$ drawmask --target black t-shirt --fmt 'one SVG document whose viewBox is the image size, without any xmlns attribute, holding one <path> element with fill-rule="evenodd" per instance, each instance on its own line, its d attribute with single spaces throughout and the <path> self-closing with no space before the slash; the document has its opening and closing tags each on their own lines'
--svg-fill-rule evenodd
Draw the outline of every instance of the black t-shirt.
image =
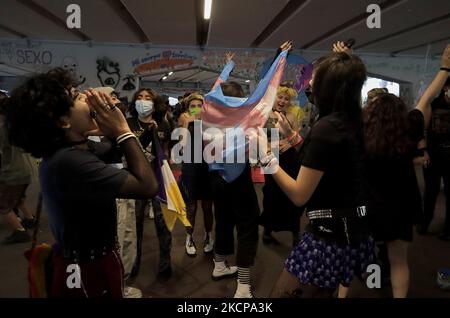
<svg viewBox="0 0 450 318">
<path fill-rule="evenodd" d="M 108 164 L 122 164 L 122 159 L 123 153 L 120 148 L 115 141 L 107 137 L 103 137 L 100 142 L 89 140 L 86 142 L 90 152 L 94 154 L 101 160 Z"/>
<path fill-rule="evenodd" d="M 189 162 L 184 162 L 183 160 L 182 167 L 182 174 L 186 175 L 188 174 L 193 176 L 202 175 L 208 170 L 208 166 L 204 160 L 203 155 L 203 144 L 201 126 L 195 126 L 193 121 L 188 126 L 190 137 L 187 141 L 185 148 L 190 150 L 190 155 Z M 201 160 L 201 162 L 195 162 L 196 143 L 200 143 L 200 148 L 202 152 L 201 158 L 196 158 Z"/>
<path fill-rule="evenodd" d="M 446 103 L 444 95 L 432 102 L 432 113 L 430 125 L 427 132 L 427 144 L 431 156 L 435 151 L 439 151 L 440 144 L 446 144 L 450 143 L 450 104 Z"/>
<path fill-rule="evenodd" d="M 424 138 L 424 116 L 419 110 L 415 109 L 408 113 L 409 128 L 407 135 L 411 142 L 410 147 L 403 155 L 398 155 L 394 157 L 373 157 L 368 155 L 366 162 L 366 175 L 370 190 L 369 195 L 371 211 L 378 214 L 382 213 L 388 217 L 402 217 L 405 223 L 412 223 L 414 218 L 418 217 L 421 211 L 421 197 L 414 166 L 413 160 L 417 155 L 417 146 L 419 141 Z"/>
<path fill-rule="evenodd" d="M 354 131 L 349 120 L 342 114 L 334 113 L 320 119 L 313 127 L 303 143 L 300 153 L 300 157 L 301 165 L 310 168 L 325 172 L 312 196 L 306 205 L 307 211 L 322 209 L 345 208 L 353 208 L 364 204 L 363 181 L 363 164 L 364 147 L 362 133 L 358 137 Z"/>
<path fill-rule="evenodd" d="M 329 219 L 312 219 L 305 229 L 323 239 L 345 244 L 358 242 L 362 239 L 366 239 L 369 234 L 369 228 L 366 218 L 356 218 L 356 210 L 357 206 L 365 206 L 367 192 L 364 177 L 364 142 L 361 128 L 354 129 L 350 120 L 342 113 L 334 113 L 320 119 L 313 127 L 303 143 L 300 153 L 301 166 L 325 172 L 313 194 L 305 206 L 307 211 L 329 209 L 333 210 L 342 209 L 351 209 L 355 211 L 355 217 L 344 219 L 337 218 Z"/>
<path fill-rule="evenodd" d="M 137 118 L 128 118 L 127 121 L 130 128 L 135 134 L 139 139 L 144 149 L 148 147 L 151 142 L 153 137 L 153 133 L 150 128 L 149 130 L 150 124 L 142 122 Z M 160 142 L 162 146 L 169 143 L 171 139 L 171 135 L 172 129 L 171 124 L 166 119 L 162 119 L 158 124 L 157 130 L 157 134 Z"/>
<path fill-rule="evenodd" d="M 50 157 L 43 160 L 40 166 L 40 180 L 43 196 L 48 209 L 52 231 L 57 242 L 64 248 L 84 251 L 97 248 L 114 246 L 117 231 L 116 208 L 115 200 L 121 187 L 127 178 L 128 172 L 107 165 L 90 152 L 72 148 L 63 148 Z"/>
</svg>

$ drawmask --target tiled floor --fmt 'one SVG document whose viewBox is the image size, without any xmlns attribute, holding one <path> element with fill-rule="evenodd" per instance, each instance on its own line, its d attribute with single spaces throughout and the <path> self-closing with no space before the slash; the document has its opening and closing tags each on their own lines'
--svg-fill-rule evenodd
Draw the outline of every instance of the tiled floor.
<svg viewBox="0 0 450 318">
<path fill-rule="evenodd" d="M 173 242 L 172 257 L 173 275 L 169 280 L 164 282 L 156 279 L 158 259 L 158 244 L 152 219 L 146 219 L 141 272 L 135 285 L 143 290 L 144 297 L 212 297 L 225 298 L 233 296 L 236 284 L 235 279 L 230 279 L 216 282 L 211 280 L 212 264 L 212 255 L 203 255 L 201 248 L 203 237 L 201 210 L 197 214 L 198 222 L 194 237 L 201 253 L 194 258 L 188 257 L 184 251 L 184 243 L 185 239 L 184 230 L 181 224 L 177 224 L 173 232 Z M 423 237 L 416 237 L 410 249 L 410 264 L 411 276 L 410 297 L 445 297 L 450 298 L 450 292 L 445 292 L 439 289 L 436 284 L 436 270 L 441 267 L 450 267 L 450 243 L 439 241 L 435 235 Z M 273 286 L 283 266 L 284 261 L 290 250 L 292 241 L 290 233 L 282 232 L 274 234 L 281 244 L 266 246 L 260 241 L 255 265 L 253 269 L 253 278 L 257 297 L 268 297 Z M 0 297 L 27 297 L 26 264 L 23 252 L 30 244 L 20 244 L 12 246 L 0 245 Z M 389 297 L 389 290 L 369 290 L 356 280 L 349 293 L 349 297 Z M 444 201 L 441 193 L 437 207 L 437 214 L 431 228 L 436 234 L 443 222 L 443 215 Z M 46 215 L 43 213 L 43 223 L 39 237 L 40 241 L 52 242 Z M 30 206 L 34 207 L 36 199 L 37 187 L 33 186 L 29 192 Z M 9 234 L 9 230 L 0 218 L 0 239 Z M 256 185 L 258 195 L 261 200 L 261 185 Z"/>
</svg>

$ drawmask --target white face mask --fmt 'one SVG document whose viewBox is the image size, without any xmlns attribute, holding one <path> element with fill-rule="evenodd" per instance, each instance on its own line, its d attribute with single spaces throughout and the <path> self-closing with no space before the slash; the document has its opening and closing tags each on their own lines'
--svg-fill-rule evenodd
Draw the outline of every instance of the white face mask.
<svg viewBox="0 0 450 318">
<path fill-rule="evenodd" d="M 153 105 L 154 107 L 153 101 L 149 100 L 137 100 L 135 103 L 135 108 L 139 116 L 144 117 L 149 116 L 153 111 Z"/>
</svg>

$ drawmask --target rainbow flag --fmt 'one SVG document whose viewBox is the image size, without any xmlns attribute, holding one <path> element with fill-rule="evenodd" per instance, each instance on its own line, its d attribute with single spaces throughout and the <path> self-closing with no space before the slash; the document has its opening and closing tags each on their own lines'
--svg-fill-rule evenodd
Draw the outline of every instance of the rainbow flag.
<svg viewBox="0 0 450 318">
<path fill-rule="evenodd" d="M 276 97 L 278 87 L 281 80 L 286 62 L 287 51 L 283 51 L 275 60 L 253 93 L 249 98 L 240 98 L 224 96 L 220 84 L 226 81 L 234 67 L 234 62 L 230 61 L 225 67 L 211 90 L 205 97 L 205 101 L 201 114 L 203 134 L 206 139 L 205 144 L 209 143 L 209 141 L 218 138 L 227 138 L 227 134 L 234 134 L 233 130 L 241 129 L 245 132 L 250 128 L 256 129 L 264 127 Z M 230 146 L 226 147 L 224 141 L 224 148 L 222 153 L 223 163 L 213 163 L 209 165 L 209 169 L 221 171 L 223 177 L 227 182 L 231 182 L 237 178 L 241 174 L 245 167 L 246 163 L 225 163 L 225 158 L 231 153 L 238 153 L 243 147 L 248 155 L 248 144 L 250 139 L 256 136 L 246 135 L 245 142 L 238 142 Z M 219 128 L 213 132 L 209 131 L 205 131 L 210 128 Z"/>
<path fill-rule="evenodd" d="M 161 203 L 161 208 L 166 225 L 170 232 L 173 230 L 176 220 L 179 219 L 186 228 L 192 226 L 187 218 L 186 209 L 186 205 L 180 191 L 176 180 L 169 165 L 166 157 L 159 143 L 159 141 L 155 128 L 154 133 L 152 147 L 154 147 L 154 152 L 156 153 L 155 164 L 155 172 L 159 185 L 159 192 L 156 198 Z"/>
<path fill-rule="evenodd" d="M 52 252 L 53 248 L 48 244 L 42 243 L 29 250 L 25 251 L 25 257 L 29 260 L 28 273 L 28 279 L 30 287 L 30 298 L 46 298 L 50 297 L 49 293 L 51 292 L 51 277 L 52 273 L 49 267 L 52 261 Z"/>
</svg>

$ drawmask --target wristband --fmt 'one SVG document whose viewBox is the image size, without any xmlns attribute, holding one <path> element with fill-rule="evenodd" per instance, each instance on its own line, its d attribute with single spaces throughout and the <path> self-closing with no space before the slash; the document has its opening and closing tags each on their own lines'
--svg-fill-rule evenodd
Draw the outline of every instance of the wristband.
<svg viewBox="0 0 450 318">
<path fill-rule="evenodd" d="M 132 138 L 137 139 L 136 136 L 132 135 L 134 136 L 129 135 L 131 136 L 127 136 L 123 138 L 119 141 L 116 143 L 119 145 L 127 140 Z"/>
<path fill-rule="evenodd" d="M 303 142 L 303 139 L 300 135 L 299 138 L 298 137 L 296 143 L 291 144 L 292 147 L 296 147 L 297 146 Z"/>
<path fill-rule="evenodd" d="M 116 138 L 116 141 L 118 145 L 119 145 L 126 140 L 132 138 L 136 138 L 136 137 L 133 133 L 129 132 L 124 134 L 123 134 Z"/>
<path fill-rule="evenodd" d="M 446 67 L 442 67 L 439 69 L 445 71 L 450 72 L 450 68 Z"/>
</svg>

